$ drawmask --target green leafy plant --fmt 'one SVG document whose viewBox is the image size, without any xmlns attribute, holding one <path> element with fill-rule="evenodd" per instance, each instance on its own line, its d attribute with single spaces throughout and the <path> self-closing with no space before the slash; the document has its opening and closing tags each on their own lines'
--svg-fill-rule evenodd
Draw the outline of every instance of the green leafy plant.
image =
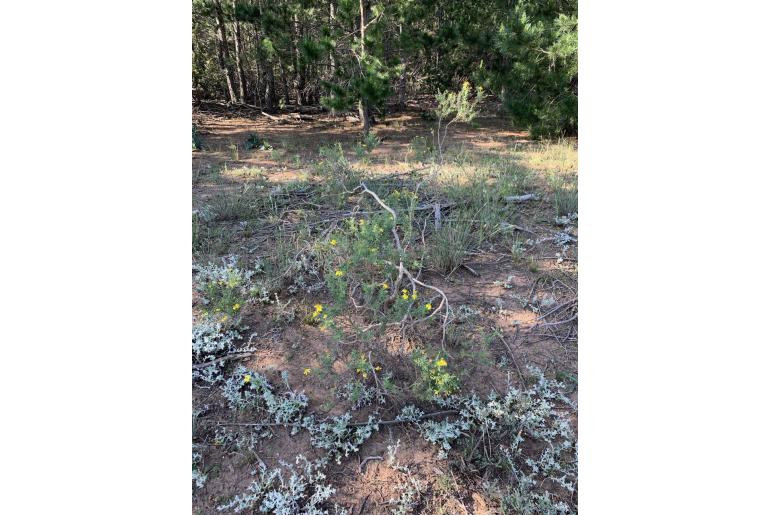
<svg viewBox="0 0 770 515">
<path fill-rule="evenodd" d="M 202 150 L 202 141 L 197 128 L 195 124 L 192 124 L 192 150 Z"/>
<path fill-rule="evenodd" d="M 368 163 L 372 153 L 381 142 L 381 140 L 371 131 L 363 135 L 362 140 L 356 143 L 354 150 L 358 159 Z"/>
<path fill-rule="evenodd" d="M 233 143 L 229 143 L 227 147 L 230 152 L 230 156 L 233 161 L 235 161 L 239 160 L 239 151 L 238 146 Z"/>
<path fill-rule="evenodd" d="M 257 134 L 251 133 L 245 142 L 244 147 L 248 150 L 272 150 L 273 146 L 264 139 L 260 138 Z"/>
<path fill-rule="evenodd" d="M 431 360 L 425 352 L 419 348 L 412 354 L 412 360 L 417 370 L 418 378 L 417 376 L 416 388 L 419 394 L 425 398 L 447 396 L 453 394 L 459 390 L 460 386 L 459 379 L 448 370 L 448 361 L 440 354 Z"/>
<path fill-rule="evenodd" d="M 484 98 L 483 87 L 476 87 L 475 96 L 471 98 L 472 93 L 470 83 L 466 81 L 458 92 L 440 91 L 435 96 L 438 105 L 434 111 L 437 119 L 436 137 L 436 147 L 438 151 L 439 162 L 443 164 L 444 158 L 443 152 L 449 126 L 458 122 L 471 122 L 478 114 L 478 104 Z M 442 122 L 443 124 L 443 134 L 442 131 Z"/>
<path fill-rule="evenodd" d="M 411 141 L 409 145 L 409 150 L 410 158 L 418 162 L 429 162 L 433 160 L 435 156 L 435 148 L 430 139 L 423 136 L 415 136 Z"/>
<path fill-rule="evenodd" d="M 236 317 L 245 306 L 250 295 L 253 284 L 251 278 L 259 269 L 251 270 L 240 268 L 237 264 L 237 257 L 229 256 L 222 259 L 222 265 L 212 264 L 197 267 L 196 288 L 202 294 L 205 314 L 215 316 L 222 322 L 227 322 L 230 317 Z"/>
</svg>

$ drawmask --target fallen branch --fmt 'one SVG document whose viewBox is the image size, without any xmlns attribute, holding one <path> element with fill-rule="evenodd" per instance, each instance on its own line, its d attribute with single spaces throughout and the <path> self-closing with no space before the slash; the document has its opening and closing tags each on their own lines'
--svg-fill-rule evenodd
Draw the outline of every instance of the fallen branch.
<svg viewBox="0 0 770 515">
<path fill-rule="evenodd" d="M 236 359 L 251 356 L 255 351 L 251 351 L 247 352 L 241 352 L 229 354 L 220 358 L 192 365 L 192 370 L 195 370 L 207 367 L 213 364 L 225 361 L 232 359 Z"/>
<path fill-rule="evenodd" d="M 218 425 L 252 427 L 302 427 L 302 423 L 246 423 L 222 421 L 216 421 Z M 441 411 L 425 414 L 417 418 L 417 421 L 443 416 L 458 415 L 460 411 L 454 410 L 445 410 Z M 383 420 L 374 422 L 375 425 L 381 426 L 398 425 L 413 422 L 413 420 L 399 419 Z M 369 422 L 348 423 L 348 427 L 361 427 L 369 425 Z"/>
<path fill-rule="evenodd" d="M 281 120 L 280 118 L 273 116 L 263 111 L 261 111 L 261 114 L 266 117 L 273 121 L 280 122 Z"/>
<path fill-rule="evenodd" d="M 510 196 L 503 197 L 508 202 L 523 202 L 531 200 L 538 200 L 537 194 L 532 193 L 522 195 Z"/>
</svg>

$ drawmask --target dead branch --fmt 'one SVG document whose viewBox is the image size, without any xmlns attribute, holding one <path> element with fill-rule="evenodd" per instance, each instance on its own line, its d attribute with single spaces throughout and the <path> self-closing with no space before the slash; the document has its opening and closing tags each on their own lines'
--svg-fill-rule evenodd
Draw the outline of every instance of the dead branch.
<svg viewBox="0 0 770 515">
<path fill-rule="evenodd" d="M 376 193 L 372 191 L 362 182 L 359 187 L 366 193 L 373 197 L 384 209 L 390 213 L 393 219 L 393 223 L 392 232 L 396 246 L 399 252 L 400 261 L 397 266 L 399 273 L 393 288 L 393 293 L 391 293 L 391 299 L 395 299 L 402 279 L 405 275 L 412 284 L 413 292 L 418 284 L 419 285 L 434 291 L 440 295 L 442 300 L 438 307 L 427 316 L 413 323 L 430 319 L 444 308 L 444 320 L 442 326 L 442 339 L 441 341 L 443 349 L 446 338 L 446 330 L 449 323 L 449 318 L 450 308 L 447 296 L 441 289 L 427 284 L 415 278 L 411 272 L 404 266 L 403 261 L 404 250 L 397 230 L 397 215 L 395 211 L 382 201 L 382 200 Z M 402 326 L 406 319 L 402 320 Z"/>
<path fill-rule="evenodd" d="M 261 114 L 266 117 L 273 121 L 279 122 L 282 120 L 263 111 L 260 111 Z"/>
<path fill-rule="evenodd" d="M 216 421 L 217 425 L 224 426 L 263 427 L 302 427 L 302 423 L 245 423 L 225 421 Z M 441 411 L 425 414 L 417 418 L 417 421 L 443 416 L 458 415 L 460 411 L 454 410 L 445 410 Z M 384 420 L 376 421 L 375 424 L 381 426 L 398 425 L 413 422 L 411 420 L 392 419 L 394 420 Z M 360 427 L 368 425 L 369 422 L 348 423 L 348 427 Z"/>
<path fill-rule="evenodd" d="M 537 194 L 532 193 L 522 195 L 510 196 L 503 197 L 508 202 L 523 202 L 531 200 L 538 200 Z"/>
</svg>

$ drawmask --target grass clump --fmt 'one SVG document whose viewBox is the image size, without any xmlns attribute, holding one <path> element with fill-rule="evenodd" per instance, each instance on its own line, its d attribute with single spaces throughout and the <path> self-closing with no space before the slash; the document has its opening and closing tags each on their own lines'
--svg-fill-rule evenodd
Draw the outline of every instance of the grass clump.
<svg viewBox="0 0 770 515">
<path fill-rule="evenodd" d="M 457 221 L 445 224 L 435 233 L 431 239 L 431 245 L 428 259 L 433 268 L 442 273 L 450 273 L 459 267 L 462 263 L 468 251 L 476 240 L 473 230 L 472 223 L 465 221 Z"/>
<path fill-rule="evenodd" d="M 578 193 L 575 185 L 564 182 L 558 184 L 554 192 L 554 204 L 557 216 L 562 217 L 578 213 Z"/>
<path fill-rule="evenodd" d="M 262 211 L 262 205 L 261 198 L 251 188 L 247 187 L 240 193 L 221 194 L 212 198 L 208 206 L 211 213 L 210 222 L 235 221 L 239 221 L 260 218 Z"/>
</svg>

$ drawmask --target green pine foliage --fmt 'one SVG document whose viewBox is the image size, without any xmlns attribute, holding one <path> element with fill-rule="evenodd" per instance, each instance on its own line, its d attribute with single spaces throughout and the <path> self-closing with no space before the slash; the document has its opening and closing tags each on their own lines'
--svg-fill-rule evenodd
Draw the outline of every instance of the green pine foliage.
<svg viewBox="0 0 770 515">
<path fill-rule="evenodd" d="M 535 137 L 553 137 L 577 134 L 577 0 L 523 0 L 513 3 L 496 0 L 461 1 L 457 0 L 333 0 L 329 2 L 311 2 L 304 0 L 193 0 L 193 94 L 197 100 L 229 100 L 227 77 L 238 92 L 243 81 L 244 98 L 235 100 L 270 110 L 278 106 L 318 104 L 337 113 L 362 108 L 371 115 L 385 110 L 390 105 L 403 102 L 402 92 L 410 97 L 444 91 L 457 91 L 465 81 L 481 86 L 493 100 L 500 100 L 513 126 L 529 128 Z M 224 43 L 219 32 L 218 14 L 224 22 Z M 366 22 L 363 37 L 360 29 L 362 14 Z"/>
<path fill-rule="evenodd" d="M 577 26 L 576 3 L 572 13 L 544 11 L 540 2 L 523 2 L 516 5 L 509 18 L 502 22 L 496 35 L 495 44 L 502 59 L 488 74 L 488 80 L 501 91 L 504 103 L 514 120 L 527 125 L 534 136 L 548 136 L 573 135 L 577 133 Z"/>
</svg>

